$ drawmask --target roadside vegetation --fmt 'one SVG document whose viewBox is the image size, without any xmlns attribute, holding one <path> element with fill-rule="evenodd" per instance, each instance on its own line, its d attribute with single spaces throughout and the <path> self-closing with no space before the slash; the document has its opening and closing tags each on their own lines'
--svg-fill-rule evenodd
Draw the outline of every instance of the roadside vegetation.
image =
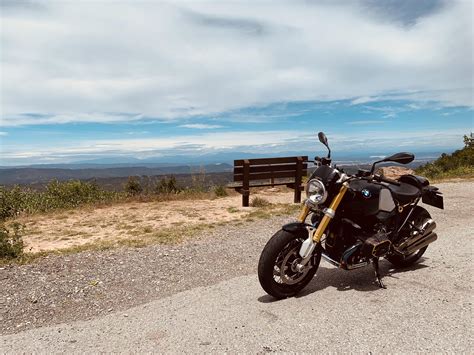
<svg viewBox="0 0 474 355">
<path fill-rule="evenodd" d="M 18 223 L 14 223 L 8 227 L 2 222 L 0 225 L 0 259 L 9 260 L 18 258 L 22 256 L 23 254 L 24 243 L 23 242 L 22 231 L 24 227 Z"/>
<path fill-rule="evenodd" d="M 23 238 L 24 226 L 16 222 L 16 218 L 27 216 L 52 212 L 70 210 L 82 207 L 97 207 L 115 203 L 165 201 L 196 199 L 210 199 L 228 196 L 227 189 L 223 186 L 206 187 L 203 183 L 205 177 L 193 175 L 192 186 L 188 187 L 179 186 L 174 176 L 157 179 L 151 179 L 146 176 L 140 177 L 130 176 L 121 191 L 109 191 L 102 188 L 94 182 L 88 182 L 77 180 L 61 182 L 54 180 L 47 184 L 44 189 L 38 190 L 28 187 L 16 186 L 10 187 L 0 186 L 0 259 L 5 261 L 24 257 L 23 252 L 24 245 Z M 153 239 L 157 241 L 163 241 L 163 235 Z M 134 245 L 141 244 L 135 241 L 129 243 Z"/>
<path fill-rule="evenodd" d="M 298 206 L 276 203 L 272 204 L 265 199 L 255 196 L 252 202 L 253 209 L 244 211 L 239 208 L 226 205 L 222 211 L 233 214 L 224 221 L 219 217 L 204 217 L 202 203 L 199 211 L 195 210 L 196 203 L 186 204 L 174 210 L 173 215 L 182 214 L 182 219 L 169 223 L 171 212 L 161 212 L 161 202 L 213 200 L 238 193 L 219 185 L 212 185 L 205 181 L 203 174 L 194 176 L 188 186 L 181 186 L 173 176 L 156 178 L 132 176 L 123 184 L 121 191 L 106 190 L 94 182 L 74 180 L 61 182 L 55 180 L 37 189 L 27 186 L 0 187 L 0 264 L 13 262 L 18 263 L 26 263 L 46 255 L 74 253 L 86 250 L 101 250 L 123 246 L 138 247 L 159 243 L 177 243 L 187 236 L 203 230 L 210 230 L 223 223 L 239 224 L 257 219 L 292 213 Z M 31 250 L 31 237 L 37 243 L 65 244 L 65 247 L 45 251 Z M 109 208 L 120 211 L 119 215 L 106 215 L 100 221 L 90 213 Z M 154 215 L 153 219 L 149 221 L 139 212 L 140 206 L 147 209 L 147 215 Z M 166 224 L 160 225 L 161 218 L 167 218 Z M 77 239 L 77 244 L 69 242 Z"/>
<path fill-rule="evenodd" d="M 421 175 L 434 180 L 439 180 L 455 178 L 474 178 L 474 137 L 472 133 L 468 136 L 464 135 L 464 148 L 457 150 L 451 154 L 443 153 L 439 158 L 434 161 L 421 166 L 415 170 L 416 174 Z"/>
<path fill-rule="evenodd" d="M 0 186 L 0 221 L 24 214 L 29 215 L 59 210 L 73 209 L 83 206 L 91 206 L 108 204 L 116 202 L 149 201 L 164 201 L 186 199 L 211 198 L 228 196 L 225 186 L 215 186 L 211 188 L 205 188 L 201 186 L 187 188 L 178 186 L 176 180 L 173 176 L 163 178 L 155 182 L 148 181 L 147 177 L 130 177 L 121 192 L 109 191 L 100 188 L 96 183 L 76 180 L 61 182 L 54 180 L 47 185 L 43 192 L 25 187 L 15 186 L 11 188 Z"/>
</svg>

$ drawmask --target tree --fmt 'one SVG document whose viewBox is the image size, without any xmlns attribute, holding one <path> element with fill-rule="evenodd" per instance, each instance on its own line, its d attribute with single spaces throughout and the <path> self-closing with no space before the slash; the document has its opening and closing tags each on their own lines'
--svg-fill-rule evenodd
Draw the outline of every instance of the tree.
<svg viewBox="0 0 474 355">
<path fill-rule="evenodd" d="M 177 181 L 175 177 L 173 176 L 172 175 L 169 179 L 165 177 L 160 180 L 159 182 L 156 186 L 155 191 L 158 193 L 178 193 L 180 190 L 178 186 L 177 185 Z"/>
<path fill-rule="evenodd" d="M 142 193 L 143 189 L 143 187 L 141 185 L 140 181 L 137 177 L 133 176 L 129 176 L 129 177 L 125 186 L 125 190 L 129 195 L 133 195 L 134 196 Z"/>
<path fill-rule="evenodd" d="M 466 148 L 474 148 L 474 136 L 472 132 L 471 132 L 469 136 L 468 135 L 464 135 L 464 143 Z"/>
</svg>

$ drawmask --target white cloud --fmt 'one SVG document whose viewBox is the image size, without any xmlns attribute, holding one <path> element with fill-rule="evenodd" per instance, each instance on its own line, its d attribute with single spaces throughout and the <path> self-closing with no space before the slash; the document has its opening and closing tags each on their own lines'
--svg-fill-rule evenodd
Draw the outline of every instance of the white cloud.
<svg viewBox="0 0 474 355">
<path fill-rule="evenodd" d="M 376 16 L 358 1 L 305 3 L 297 1 L 275 2 L 200 2 L 129 2 L 45 2 L 37 12 L 33 9 L 2 12 L 1 61 L 3 77 L 1 83 L 2 125 L 10 126 L 39 123 L 96 122 L 132 121 L 147 118 L 168 119 L 187 118 L 198 115 L 211 115 L 257 105 L 302 100 L 328 100 L 351 99 L 354 105 L 392 96 L 421 102 L 437 101 L 446 106 L 473 106 L 473 58 L 472 3 L 468 1 L 453 1 L 408 25 Z M 40 113 L 45 117 L 27 116 L 23 113 Z"/>
<path fill-rule="evenodd" d="M 224 127 L 220 125 L 208 124 L 201 124 L 195 123 L 197 124 L 188 124 L 180 125 L 179 127 L 194 129 L 212 129 L 220 128 Z"/>
<path fill-rule="evenodd" d="M 350 125 L 377 125 L 386 123 L 388 121 L 376 120 L 362 120 L 358 121 L 351 121 L 347 123 Z"/>
<path fill-rule="evenodd" d="M 36 149 L 35 144 L 25 145 L 22 151 L 3 149 L 0 164 L 22 163 L 27 164 L 52 161 L 59 162 L 68 162 L 101 157 L 116 156 L 142 158 L 174 156 L 196 157 L 211 153 L 222 152 L 246 152 L 266 156 L 270 153 L 275 154 L 293 152 L 306 152 L 311 151 L 325 153 L 325 148 L 317 143 L 317 138 L 315 134 L 303 134 L 297 131 L 266 131 L 262 132 L 245 131 L 237 132 L 204 133 L 193 135 L 171 136 L 167 138 L 119 139 L 92 140 L 52 146 L 46 149 Z M 357 134 L 357 136 L 326 131 L 334 159 L 344 157 L 347 153 L 391 151 L 416 149 L 420 151 L 428 151 L 432 152 L 450 146 L 459 146 L 465 131 L 461 129 L 449 129 L 442 132 L 429 130 L 421 132 L 392 131 L 384 133 L 372 131 Z"/>
<path fill-rule="evenodd" d="M 373 102 L 377 101 L 381 98 L 375 97 L 370 97 L 366 96 L 364 97 L 359 97 L 351 101 L 352 106 L 353 105 L 356 105 Z"/>
</svg>

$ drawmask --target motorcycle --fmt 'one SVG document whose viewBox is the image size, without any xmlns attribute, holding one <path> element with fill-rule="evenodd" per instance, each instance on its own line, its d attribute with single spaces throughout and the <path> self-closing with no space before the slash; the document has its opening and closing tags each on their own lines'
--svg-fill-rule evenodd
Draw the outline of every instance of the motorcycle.
<svg viewBox="0 0 474 355">
<path fill-rule="evenodd" d="M 334 266 L 346 270 L 353 270 L 372 264 L 375 272 L 376 283 L 382 288 L 386 288 L 382 280 L 379 269 L 379 259 L 383 257 L 393 264 L 395 268 L 407 267 L 417 262 L 426 251 L 429 244 L 437 240 L 436 224 L 426 209 L 417 204 L 421 201 L 426 204 L 443 209 L 443 197 L 438 188 L 431 185 L 425 177 L 407 174 L 394 181 L 374 172 L 376 165 L 385 162 L 394 162 L 406 165 L 414 160 L 414 154 L 404 152 L 395 154 L 373 163 L 370 170 L 359 169 L 355 175 L 348 175 L 341 168 L 331 165 L 331 153 L 325 133 L 319 132 L 319 141 L 329 150 L 326 158 L 315 157 L 314 163 L 317 167 L 309 178 L 305 189 L 307 197 L 297 222 L 284 225 L 266 244 L 261 254 L 258 266 L 258 275 L 261 286 L 268 294 L 278 299 L 292 297 L 302 290 L 314 277 L 322 258 Z"/>
</svg>

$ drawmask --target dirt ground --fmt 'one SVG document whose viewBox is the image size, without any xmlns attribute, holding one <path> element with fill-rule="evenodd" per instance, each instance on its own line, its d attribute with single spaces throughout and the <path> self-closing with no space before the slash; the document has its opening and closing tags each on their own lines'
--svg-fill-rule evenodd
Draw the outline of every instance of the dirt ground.
<svg viewBox="0 0 474 355">
<path fill-rule="evenodd" d="M 18 221 L 26 226 L 24 239 L 27 252 L 33 252 L 48 251 L 69 248 L 99 242 L 106 242 L 129 239 L 149 235 L 163 230 L 181 226 L 206 225 L 240 220 L 247 217 L 258 208 L 254 207 L 241 207 L 241 195 L 233 195 L 221 198 L 200 200 L 188 200 L 157 202 L 137 202 L 117 204 L 109 206 L 84 208 L 33 216 L 23 217 Z M 271 188 L 251 194 L 250 198 L 260 197 L 273 204 L 291 204 L 293 200 L 293 192 L 280 188 Z"/>
</svg>

